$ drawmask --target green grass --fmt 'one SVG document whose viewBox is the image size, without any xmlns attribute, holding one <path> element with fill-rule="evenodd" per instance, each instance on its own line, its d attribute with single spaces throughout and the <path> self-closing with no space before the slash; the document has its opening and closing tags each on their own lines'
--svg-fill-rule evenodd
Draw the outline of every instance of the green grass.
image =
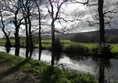
<svg viewBox="0 0 118 83">
<path fill-rule="evenodd" d="M 111 51 L 115 53 L 117 52 L 118 54 L 118 44 L 111 44 Z"/>
<path fill-rule="evenodd" d="M 79 44 L 87 47 L 90 49 L 96 48 L 97 43 L 81 43 Z"/>
<path fill-rule="evenodd" d="M 90 50 L 94 48 L 97 48 L 95 47 L 99 44 L 97 43 L 85 43 L 73 42 L 69 40 L 61 40 L 61 44 L 65 47 L 67 47 L 74 44 L 80 44 L 80 45 L 88 47 Z M 42 44 L 43 48 L 47 49 L 51 47 L 51 40 L 42 40 Z M 118 44 L 111 44 L 111 48 L 112 46 L 111 51 L 115 53 L 117 52 L 118 54 Z M 3 46 L 5 45 L 5 41 L 7 40 L 4 39 L 0 39 L 0 45 Z M 25 45 L 25 40 L 24 39 L 20 39 L 21 45 L 23 45 L 24 48 Z M 38 42 L 34 42 L 34 45 L 37 49 L 39 47 Z M 13 46 L 15 41 L 14 39 L 10 39 L 10 40 L 12 44 Z"/>
<path fill-rule="evenodd" d="M 40 83 L 48 83 L 46 82 L 51 83 L 97 83 L 96 79 L 91 75 L 89 73 L 87 74 L 81 74 L 78 72 L 66 70 L 63 70 L 58 67 L 53 67 L 48 65 L 47 63 L 30 59 L 25 59 L 15 56 L 13 56 L 7 53 L 0 52 L 0 61 L 2 61 L 7 64 L 14 66 L 13 68 L 23 71 L 23 72 L 33 74 L 37 79 L 41 81 Z"/>
</svg>

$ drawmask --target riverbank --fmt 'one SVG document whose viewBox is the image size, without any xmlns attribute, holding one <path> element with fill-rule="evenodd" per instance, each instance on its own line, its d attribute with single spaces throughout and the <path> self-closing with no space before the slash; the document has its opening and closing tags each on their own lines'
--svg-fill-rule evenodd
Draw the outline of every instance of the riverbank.
<svg viewBox="0 0 118 83">
<path fill-rule="evenodd" d="M 3 53 L 3 54 L 0 53 L 0 83 L 38 83 L 38 79 L 37 81 L 36 78 L 31 74 L 25 73 L 20 70 L 19 67 L 15 66 L 17 63 L 15 64 L 14 65 L 12 64 L 16 62 L 15 61 L 11 62 L 13 61 L 7 61 L 11 59 L 9 59 L 4 57 L 3 59 L 1 56 L 3 55 L 7 56 Z M 18 60 L 17 58 L 16 60 Z"/>
<path fill-rule="evenodd" d="M 1 52 L 0 53 L 0 64 L 8 66 L 9 67 L 5 69 L 7 70 L 3 73 L 5 73 L 3 78 L 4 78 L 7 76 L 5 75 L 9 76 L 13 74 L 11 73 L 15 74 L 13 73 L 17 71 L 22 72 L 27 76 L 32 75 L 31 79 L 32 78 L 36 78 L 35 79 L 34 81 L 36 81 L 31 83 L 36 83 L 40 81 L 40 83 L 47 83 L 48 80 L 48 83 L 78 83 L 82 82 L 87 83 L 97 83 L 97 82 L 93 76 L 89 74 L 81 74 L 77 72 L 73 71 L 66 70 L 66 69 L 64 70 L 57 67 L 55 67 L 53 68 L 46 63 L 37 61 L 35 60 L 28 59 L 24 59 L 19 57 L 13 56 L 9 54 Z M 15 76 L 12 76 L 11 80 L 17 78 L 17 76 L 13 77 Z M 2 78 L 1 74 L 2 75 L 0 71 L 0 75 Z M 18 74 L 20 77 L 24 77 L 22 76 L 21 76 Z M 7 74 L 6 73 L 9 71 L 9 73 Z M 20 83 L 19 81 L 18 83 Z M 28 83 L 30 83 L 29 81 Z M 10 78 L 9 79 L 10 81 Z"/>
<path fill-rule="evenodd" d="M 71 47 L 75 47 L 76 46 L 77 47 L 79 45 L 84 46 L 82 47 L 88 48 L 89 52 L 90 51 L 95 48 L 100 44 L 96 43 L 85 43 L 75 42 L 68 40 L 60 40 L 61 45 L 63 46 L 63 50 L 67 49 Z M 42 40 L 42 45 L 43 49 L 50 49 L 51 47 L 51 40 Z M 111 52 L 116 53 L 118 53 L 118 44 L 114 44 L 112 43 L 108 45 L 112 46 L 109 48 L 111 48 Z M 25 39 L 22 39 L 21 37 L 20 42 L 21 46 L 19 47 L 24 48 L 25 48 Z M 38 40 L 34 39 L 33 40 L 34 44 L 34 48 L 39 48 Z M 5 44 L 6 40 L 4 39 L 0 39 L 0 46 L 5 46 Z M 14 39 L 10 39 L 11 42 L 13 47 L 15 47 L 15 40 Z"/>
</svg>

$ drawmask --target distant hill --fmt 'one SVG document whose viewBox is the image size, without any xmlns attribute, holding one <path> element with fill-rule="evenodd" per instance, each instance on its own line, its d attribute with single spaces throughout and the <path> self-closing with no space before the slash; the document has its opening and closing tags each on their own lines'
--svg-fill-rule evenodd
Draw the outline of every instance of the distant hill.
<svg viewBox="0 0 118 83">
<path fill-rule="evenodd" d="M 105 31 L 105 35 L 109 35 L 107 36 L 114 35 L 118 35 L 118 29 L 106 29 Z M 99 35 L 99 31 L 93 31 L 89 32 L 84 32 L 80 34 L 84 34 L 95 35 Z"/>
<path fill-rule="evenodd" d="M 77 33 L 79 37 L 80 33 L 82 35 L 94 35 L 99 36 L 99 31 L 89 31 L 91 32 L 87 32 L 73 33 L 68 33 L 60 35 L 56 35 L 56 37 L 59 37 L 61 39 L 69 39 L 73 36 L 77 35 Z M 105 35 L 110 36 L 114 35 L 118 35 L 118 29 L 106 29 L 105 31 Z M 47 34 L 43 34 L 42 37 L 44 39 L 51 39 L 51 35 Z M 39 35 L 37 34 L 39 33 L 35 33 L 35 36 Z"/>
<path fill-rule="evenodd" d="M 63 40 L 69 40 L 83 42 L 95 42 L 99 41 L 99 31 L 89 31 L 91 32 L 87 32 L 75 33 L 69 33 L 58 35 L 60 34 L 56 35 L 56 38 L 59 38 Z M 109 39 L 115 38 L 113 37 L 117 38 L 118 36 L 118 29 L 106 29 L 105 31 L 105 35 L 108 42 Z M 42 39 L 49 40 L 51 40 L 51 35 L 47 34 L 43 34 L 42 37 Z M 37 34 L 39 33 L 35 33 L 35 36 L 39 35 Z"/>
<path fill-rule="evenodd" d="M 56 35 L 56 38 L 59 38 L 63 40 L 71 40 L 69 39 L 77 33 L 68 33 L 66 34 Z M 42 39 L 46 39 L 51 40 L 51 35 L 42 35 Z"/>
<path fill-rule="evenodd" d="M 75 35 L 70 38 L 70 40 L 74 41 L 83 42 L 98 42 L 99 40 L 99 31 L 93 31 L 89 32 L 77 33 Z M 118 29 L 106 29 L 105 32 L 105 38 L 107 42 L 113 43 L 117 43 L 118 41 Z"/>
</svg>

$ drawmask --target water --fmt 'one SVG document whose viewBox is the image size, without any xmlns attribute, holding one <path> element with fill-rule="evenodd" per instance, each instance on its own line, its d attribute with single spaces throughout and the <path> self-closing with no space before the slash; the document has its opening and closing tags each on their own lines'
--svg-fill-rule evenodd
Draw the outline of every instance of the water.
<svg viewBox="0 0 118 83">
<path fill-rule="evenodd" d="M 112 82 L 117 81 L 118 83 L 118 60 L 116 59 L 104 60 L 99 59 L 90 57 L 70 55 L 68 56 L 65 54 L 61 54 L 61 56 L 59 60 L 58 59 L 57 63 L 62 65 L 66 68 L 72 69 L 75 70 L 82 72 L 89 73 L 93 75 L 97 78 L 99 78 L 100 74 L 99 74 L 100 72 L 99 67 L 100 69 L 101 65 L 104 65 L 105 66 L 104 70 L 105 80 L 107 80 L 107 83 L 108 83 L 109 80 L 110 83 L 114 83 Z M 41 54 L 41 60 L 49 63 L 51 62 L 51 54 L 52 54 L 51 52 L 47 50 L 43 50 Z M 34 49 L 33 53 L 32 54 L 32 58 L 36 60 L 38 60 L 38 49 Z M 25 58 L 25 53 L 26 49 L 24 48 L 20 48 L 20 52 L 19 54 L 20 56 Z M 11 48 L 10 52 L 9 53 L 14 55 L 15 51 L 15 48 Z M 1 51 L 6 52 L 5 47 L 2 47 L 1 45 L 0 50 Z"/>
</svg>

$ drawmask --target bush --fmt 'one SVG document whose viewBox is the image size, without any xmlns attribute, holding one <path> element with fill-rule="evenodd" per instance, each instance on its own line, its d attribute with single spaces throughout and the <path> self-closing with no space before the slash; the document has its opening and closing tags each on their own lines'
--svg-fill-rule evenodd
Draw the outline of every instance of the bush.
<svg viewBox="0 0 118 83">
<path fill-rule="evenodd" d="M 55 44 L 54 51 L 55 53 L 59 53 L 63 51 L 63 45 L 61 43 L 59 38 L 55 39 Z M 52 46 L 51 48 L 48 49 L 52 50 Z"/>
<path fill-rule="evenodd" d="M 77 44 L 73 44 L 69 46 L 64 49 L 64 50 L 66 53 L 77 54 L 89 54 L 89 49 L 87 47 Z"/>
<path fill-rule="evenodd" d="M 103 45 L 98 45 L 96 48 L 92 49 L 92 53 L 95 54 L 107 56 L 110 56 L 112 54 L 111 50 L 111 46 L 108 44 L 101 44 Z"/>
<path fill-rule="evenodd" d="M 89 73 L 87 74 L 80 74 L 76 72 L 72 71 L 64 71 L 56 67 L 49 66 L 45 71 L 44 70 L 43 77 L 41 83 L 48 83 L 46 82 L 51 83 L 97 83 L 96 79 L 91 75 Z"/>
<path fill-rule="evenodd" d="M 55 41 L 55 51 L 57 52 L 61 52 L 63 49 L 63 45 L 61 43 L 59 38 L 58 37 Z"/>
<path fill-rule="evenodd" d="M 68 79 L 66 79 L 65 75 L 64 77 L 64 72 L 60 69 L 56 67 L 49 66 L 44 72 L 43 75 L 42 79 L 42 83 L 48 83 L 46 82 L 51 83 L 70 83 Z"/>
<path fill-rule="evenodd" d="M 68 72 L 66 73 L 67 77 L 70 81 L 72 83 L 97 83 L 97 81 L 93 76 L 88 73 L 89 74 L 80 74 L 76 72 L 75 72 L 71 71 L 73 72 Z"/>
</svg>

